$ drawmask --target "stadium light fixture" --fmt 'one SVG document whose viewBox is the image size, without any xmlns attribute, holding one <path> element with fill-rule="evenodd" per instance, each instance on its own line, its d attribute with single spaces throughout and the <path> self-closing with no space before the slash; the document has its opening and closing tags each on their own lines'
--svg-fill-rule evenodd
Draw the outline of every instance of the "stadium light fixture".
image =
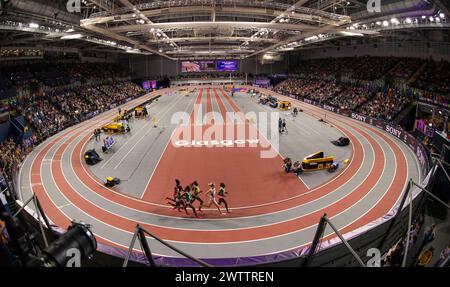
<svg viewBox="0 0 450 287">
<path fill-rule="evenodd" d="M 71 29 L 66 30 L 65 32 L 67 33 L 71 33 L 75 31 L 75 30 L 71 28 Z"/>
<path fill-rule="evenodd" d="M 79 39 L 83 37 L 83 35 L 81 34 L 74 34 L 72 35 L 63 36 L 59 39 L 66 40 L 75 39 Z"/>
<path fill-rule="evenodd" d="M 349 32 L 345 31 L 341 31 L 340 33 L 346 36 L 363 36 L 365 35 L 361 33 Z"/>
<path fill-rule="evenodd" d="M 388 21 L 384 20 L 382 24 L 383 24 L 384 27 L 387 27 L 389 25 Z"/>
<path fill-rule="evenodd" d="M 439 16 L 442 20 L 443 19 L 445 18 L 445 14 L 444 13 L 440 13 Z"/>
<path fill-rule="evenodd" d="M 31 28 L 39 28 L 39 25 L 35 23 L 30 23 L 29 26 Z"/>
<path fill-rule="evenodd" d="M 431 22 L 435 21 L 434 20 L 434 19 L 431 15 L 429 18 L 430 23 Z"/>
<path fill-rule="evenodd" d="M 406 22 L 407 24 L 411 24 L 412 23 L 412 19 L 410 18 L 406 18 Z"/>
<path fill-rule="evenodd" d="M 136 54 L 140 54 L 142 52 L 138 49 L 128 48 L 126 51 L 126 53 Z"/>
<path fill-rule="evenodd" d="M 425 19 L 426 19 L 426 16 L 424 15 L 420 18 Z"/>
</svg>

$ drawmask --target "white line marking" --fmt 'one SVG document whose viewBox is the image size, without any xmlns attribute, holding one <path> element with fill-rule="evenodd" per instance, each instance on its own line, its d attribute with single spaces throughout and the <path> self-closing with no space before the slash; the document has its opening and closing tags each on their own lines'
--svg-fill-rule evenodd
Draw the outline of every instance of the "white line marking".
<svg viewBox="0 0 450 287">
<path fill-rule="evenodd" d="M 179 127 L 176 127 L 169 138 L 167 143 L 163 151 L 160 156 L 156 165 L 155 166 L 143 192 L 140 198 L 142 200 L 150 184 L 154 174 L 159 165 L 160 162 L 162 158 L 165 153 L 168 146 L 171 141 L 173 134 L 174 136 L 175 131 L 177 131 Z M 189 103 L 184 111 L 185 113 L 188 110 L 193 100 L 197 98 L 198 96 L 197 97 L 193 97 Z M 194 108 L 195 110 L 195 106 L 194 104 Z"/>
<path fill-rule="evenodd" d="M 142 127 L 137 131 L 139 132 L 134 132 L 134 135 L 130 138 L 116 151 L 114 153 L 100 168 L 102 169 L 114 158 L 118 155 L 119 155 L 120 151 L 133 139 L 138 135 L 142 133 L 139 133 L 145 128 L 152 125 L 151 121 L 146 121 Z M 164 111 L 166 111 L 172 107 L 173 106 L 169 105 L 164 109 L 159 111 L 155 116 L 155 117 L 159 118 L 159 114 Z M 179 99 L 178 99 L 172 104 L 178 103 Z M 155 122 L 158 123 L 159 123 L 159 121 Z"/>
<path fill-rule="evenodd" d="M 148 134 L 154 130 L 156 129 L 152 128 L 151 128 L 135 143 L 121 159 L 118 164 L 114 167 L 114 170 L 116 170 L 128 156 L 135 148 Z M 168 112 L 170 111 L 173 106 L 171 105 L 169 105 L 167 109 L 165 111 L 161 116 L 160 119 L 155 122 L 155 124 L 158 124 L 167 113 Z M 181 99 L 182 97 L 180 96 L 176 101 L 177 104 Z"/>
<path fill-rule="evenodd" d="M 58 209 L 61 209 L 65 207 L 72 206 L 74 205 L 71 203 L 67 203 L 67 204 L 60 206 L 58 206 Z"/>
</svg>

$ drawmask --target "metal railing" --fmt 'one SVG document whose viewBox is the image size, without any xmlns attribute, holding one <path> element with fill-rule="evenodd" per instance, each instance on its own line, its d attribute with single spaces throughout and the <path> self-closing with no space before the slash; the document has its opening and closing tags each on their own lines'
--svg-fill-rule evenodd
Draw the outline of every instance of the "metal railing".
<svg viewBox="0 0 450 287">
<path fill-rule="evenodd" d="M 213 267 L 213 266 L 205 262 L 186 253 L 163 240 L 143 228 L 137 223 L 135 230 L 132 240 L 130 244 L 128 252 L 123 264 L 123 267 L 127 267 L 130 257 L 133 252 L 134 246 L 137 239 L 139 239 L 140 244 L 149 263 L 152 268 L 157 266 L 153 258 L 147 239 L 145 235 L 147 235 L 164 245 L 170 249 L 189 259 L 203 267 Z"/>
</svg>

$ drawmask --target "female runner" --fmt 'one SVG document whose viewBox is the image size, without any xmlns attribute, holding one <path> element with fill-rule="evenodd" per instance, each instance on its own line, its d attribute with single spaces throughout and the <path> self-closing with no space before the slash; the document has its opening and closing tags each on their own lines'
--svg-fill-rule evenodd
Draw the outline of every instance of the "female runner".
<svg viewBox="0 0 450 287">
<path fill-rule="evenodd" d="M 204 202 L 203 201 L 199 195 L 204 191 L 201 191 L 199 185 L 197 181 L 194 181 L 191 185 L 191 190 L 193 191 L 193 195 L 192 196 L 195 202 L 195 200 L 198 200 L 200 202 L 200 206 L 198 210 L 199 211 L 201 212 L 201 208 L 202 208 Z"/>
<path fill-rule="evenodd" d="M 221 214 L 223 214 L 220 208 L 220 207 L 217 202 L 216 197 L 216 191 L 214 183 L 210 183 L 208 184 L 210 188 L 209 189 L 209 190 L 205 193 L 210 195 L 210 200 L 207 206 L 208 206 L 208 208 L 213 204 L 215 205 Z"/>
<path fill-rule="evenodd" d="M 225 185 L 223 182 L 219 184 L 220 188 L 218 194 L 219 198 L 218 205 L 220 206 L 221 203 L 224 203 L 226 208 L 227 213 L 231 213 L 230 212 L 228 209 L 228 205 L 225 199 L 225 198 L 227 195 L 226 188 L 225 190 Z"/>
<path fill-rule="evenodd" d="M 187 215 L 189 215 L 187 208 L 190 207 L 193 211 L 195 216 L 198 218 L 198 216 L 194 207 L 192 204 L 193 203 L 195 199 L 192 197 L 191 190 L 190 186 L 186 186 L 185 190 L 184 191 L 184 201 L 185 203 L 184 208 L 186 212 Z"/>
</svg>

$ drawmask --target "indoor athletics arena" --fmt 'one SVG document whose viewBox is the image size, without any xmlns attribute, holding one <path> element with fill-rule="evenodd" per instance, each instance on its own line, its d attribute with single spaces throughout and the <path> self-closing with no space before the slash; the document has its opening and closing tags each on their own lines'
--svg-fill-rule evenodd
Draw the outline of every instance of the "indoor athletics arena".
<svg viewBox="0 0 450 287">
<path fill-rule="evenodd" d="M 438 0 L 377 1 L 355 0 L 184 0 L 162 1 L 140 0 L 0 0 L 0 266 L 168 267 L 449 267 L 450 241 L 450 146 L 449 142 L 450 78 L 450 3 Z M 271 280 L 271 274 L 259 274 L 257 279 Z M 180 281 L 195 280 L 184 273 Z"/>
</svg>

